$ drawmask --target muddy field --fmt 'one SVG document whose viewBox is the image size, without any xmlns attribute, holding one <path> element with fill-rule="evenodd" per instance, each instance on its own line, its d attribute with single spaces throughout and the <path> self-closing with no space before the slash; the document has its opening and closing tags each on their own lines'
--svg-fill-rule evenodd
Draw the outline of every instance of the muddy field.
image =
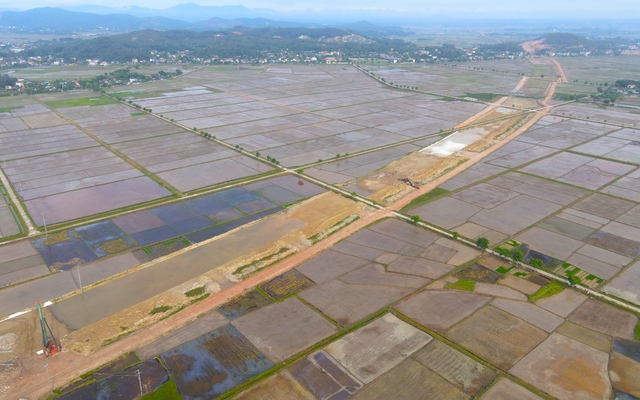
<svg viewBox="0 0 640 400">
<path fill-rule="evenodd" d="M 206 397 L 216 397 L 248 379 L 270 368 L 273 364 L 267 359 L 239 332 L 232 326 L 227 325 L 202 336 L 195 340 L 181 345 L 161 355 L 161 358 L 176 381 L 180 393 L 184 399 L 196 399 Z"/>
<path fill-rule="evenodd" d="M 431 96 L 387 90 L 355 68 L 293 67 L 286 72 L 287 80 L 281 80 L 282 73 L 271 68 L 264 71 L 221 72 L 204 69 L 189 75 L 184 89 L 153 98 L 137 100 L 139 104 L 189 127 L 195 127 L 253 152 L 259 151 L 289 166 L 301 165 L 320 159 L 327 160 L 339 154 L 352 153 L 434 133 L 456 124 L 451 122 L 466 118 L 483 107 L 478 104 L 459 102 L 444 103 Z M 192 86 L 193 79 L 207 81 L 206 86 L 216 90 L 211 92 L 202 86 Z M 366 166 L 359 174 L 371 167 Z"/>
</svg>

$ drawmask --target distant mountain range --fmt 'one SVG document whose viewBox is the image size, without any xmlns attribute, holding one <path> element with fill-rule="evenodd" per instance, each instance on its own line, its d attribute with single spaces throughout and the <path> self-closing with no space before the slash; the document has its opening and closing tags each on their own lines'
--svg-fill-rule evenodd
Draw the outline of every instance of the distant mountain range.
<svg viewBox="0 0 640 400">
<path fill-rule="evenodd" d="M 355 23 L 330 25 L 306 22 L 283 21 L 264 17 L 276 13 L 271 9 L 249 9 L 243 6 L 202 6 L 192 3 L 188 3 L 161 10 L 138 7 L 132 7 L 119 9 L 100 6 L 76 6 L 77 11 L 71 11 L 66 9 L 49 7 L 31 9 L 26 11 L 6 11 L 0 13 L 0 31 L 9 31 L 25 33 L 71 34 L 81 32 L 90 33 L 128 32 L 146 29 L 165 30 L 224 30 L 239 26 L 254 28 L 276 27 L 287 28 L 299 27 L 312 28 L 334 27 L 349 30 L 370 36 L 406 35 L 406 31 L 399 27 L 385 27 L 362 21 Z"/>
<path fill-rule="evenodd" d="M 211 6 L 203 6 L 193 3 L 185 3 L 164 9 L 154 9 L 136 6 L 117 8 L 103 6 L 89 5 L 68 6 L 64 8 L 70 11 L 83 12 L 106 15 L 107 14 L 126 14 L 142 18 L 159 16 L 193 23 L 205 20 L 211 18 L 234 19 L 243 18 L 278 18 L 278 13 L 270 9 L 250 9 L 241 5 Z"/>
</svg>

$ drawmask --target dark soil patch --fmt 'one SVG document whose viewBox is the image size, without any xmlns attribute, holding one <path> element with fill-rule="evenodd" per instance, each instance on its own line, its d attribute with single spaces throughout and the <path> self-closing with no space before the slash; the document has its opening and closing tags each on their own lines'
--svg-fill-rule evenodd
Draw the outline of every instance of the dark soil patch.
<svg viewBox="0 0 640 400">
<path fill-rule="evenodd" d="M 633 341 L 616 338 L 614 341 L 613 348 L 615 351 L 632 359 L 640 363 L 640 342 Z"/>
<path fill-rule="evenodd" d="M 268 282 L 261 285 L 260 288 L 266 292 L 270 296 L 275 299 L 279 299 L 293 293 L 299 292 L 314 285 L 315 284 L 300 272 L 295 270 L 292 270 Z"/>
<path fill-rule="evenodd" d="M 218 308 L 219 312 L 229 319 L 233 320 L 252 311 L 260 308 L 271 303 L 271 301 L 264 296 L 259 290 L 253 290 L 225 304 Z"/>
<path fill-rule="evenodd" d="M 480 282 L 487 283 L 495 283 L 501 278 L 501 274 L 498 273 L 476 263 L 462 270 L 455 274 L 456 277 L 461 278 L 469 279 Z"/>
</svg>

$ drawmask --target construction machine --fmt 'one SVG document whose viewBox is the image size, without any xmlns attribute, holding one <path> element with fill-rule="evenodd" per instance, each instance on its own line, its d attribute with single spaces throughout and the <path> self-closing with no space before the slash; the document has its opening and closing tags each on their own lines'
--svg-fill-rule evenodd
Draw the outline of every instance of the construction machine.
<svg viewBox="0 0 640 400">
<path fill-rule="evenodd" d="M 46 356 L 52 355 L 57 353 L 62 349 L 56 340 L 43 314 L 42 308 L 39 302 L 37 300 L 36 303 L 40 320 L 44 349 Z"/>
<path fill-rule="evenodd" d="M 405 183 L 410 186 L 416 189 L 419 189 L 419 185 L 417 182 L 413 182 L 407 177 L 403 178 L 401 178 L 400 181 Z"/>
</svg>

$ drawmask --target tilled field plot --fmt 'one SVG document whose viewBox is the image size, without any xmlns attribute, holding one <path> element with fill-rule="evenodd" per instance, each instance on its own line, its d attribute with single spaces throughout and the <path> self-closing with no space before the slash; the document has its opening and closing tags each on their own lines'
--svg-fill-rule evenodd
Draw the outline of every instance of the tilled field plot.
<svg viewBox="0 0 640 400">
<path fill-rule="evenodd" d="M 485 232 L 491 230 L 507 234 L 512 234 L 527 227 L 561 208 L 588 194 L 587 190 L 581 189 L 519 173 L 511 172 L 465 189 L 412 210 L 426 220 L 439 226 L 458 231 L 464 235 L 470 227 L 465 223 L 470 222 L 485 228 Z"/>
<path fill-rule="evenodd" d="M 635 113 L 633 109 L 629 109 L 621 107 L 608 107 L 605 109 L 600 109 L 596 104 L 577 104 L 573 103 L 554 108 L 552 112 L 555 115 L 564 115 L 584 120 L 588 119 L 593 122 L 602 122 L 606 121 L 629 126 L 640 122 L 640 116 Z"/>
<path fill-rule="evenodd" d="M 268 357 L 275 362 L 279 362 L 309 347 L 313 344 L 337 332 L 337 328 L 323 317 L 295 298 L 290 298 L 279 303 L 266 306 L 233 321 L 233 325 L 263 352 Z"/>
<path fill-rule="evenodd" d="M 43 151 L 35 151 L 23 137 L 14 144 L 31 147 L 29 153 L 21 152 L 12 147 L 12 160 L 6 162 L 4 170 L 37 224 L 52 224 L 103 212 L 166 196 L 170 193 L 124 161 L 103 147 L 98 147 L 98 143 L 73 126 L 64 125 L 49 133 L 51 143 L 47 142 L 47 134 L 44 135 Z M 34 129 L 28 134 L 40 136 L 38 140 L 42 141 L 42 133 Z"/>
<path fill-rule="evenodd" d="M 325 347 L 325 351 L 344 366 L 347 370 L 362 382 L 369 383 L 397 365 L 407 356 L 412 354 L 431 341 L 432 337 L 395 317 L 391 314 L 387 314 L 366 325 Z"/>
<path fill-rule="evenodd" d="M 393 162 L 412 152 L 419 150 L 425 146 L 420 145 L 409 144 L 386 149 L 375 152 L 352 157 L 347 160 L 342 160 L 316 166 L 304 171 L 314 177 L 333 184 L 338 183 L 344 183 L 368 174 Z M 441 138 L 439 136 L 427 139 L 426 143 L 433 143 Z"/>
<path fill-rule="evenodd" d="M 251 387 L 233 398 L 239 400 L 316 400 L 316 397 L 304 389 L 302 385 L 294 379 L 288 371 L 284 371 L 273 376 Z"/>
<path fill-rule="evenodd" d="M 272 168 L 262 163 L 241 155 L 232 150 L 217 144 L 194 133 L 181 133 L 159 136 L 128 142 L 117 143 L 113 146 L 131 159 L 178 189 L 184 192 L 270 171 Z"/>
<path fill-rule="evenodd" d="M 636 304 L 640 304 L 640 262 L 636 262 L 610 282 L 604 287 L 604 291 L 632 302 Z"/>
<path fill-rule="evenodd" d="M 83 226 L 75 229 L 76 232 L 90 247 L 98 257 L 104 257 L 108 255 L 112 255 L 124 252 L 136 246 L 135 242 L 115 225 L 112 221 L 105 221 L 97 223 Z"/>
<path fill-rule="evenodd" d="M 50 272 L 35 248 L 27 241 L 19 242 L 5 245 L 0 248 L 0 287 L 4 287 L 30 279 L 49 274 Z"/>
<path fill-rule="evenodd" d="M 318 285 L 299 292 L 300 297 L 338 322 L 343 325 L 351 324 L 414 291 L 450 271 L 459 263 L 464 263 L 475 256 L 478 252 L 471 252 L 454 260 L 459 251 L 452 247 L 433 243 L 439 238 L 436 234 L 405 222 L 389 219 L 373 225 L 360 231 L 310 260 L 295 268 Z"/>
<path fill-rule="evenodd" d="M 636 167 L 612 161 L 604 160 L 566 152 L 555 155 L 534 163 L 523 168 L 522 171 L 574 185 L 583 187 L 594 190 L 635 169 Z"/>
<path fill-rule="evenodd" d="M 592 299 L 588 299 L 569 316 L 569 320 L 596 331 L 609 335 L 626 339 L 633 339 L 634 335 L 634 330 L 638 321 L 638 317 L 628 312 L 619 309 L 615 307 Z"/>
<path fill-rule="evenodd" d="M 368 385 L 353 397 L 353 399 L 364 400 L 385 400 L 394 398 L 403 399 L 417 399 L 422 398 L 427 393 L 434 398 L 457 400 L 469 399 L 470 397 L 458 388 L 439 375 L 432 371 L 410 357 L 381 378 Z"/>
<path fill-rule="evenodd" d="M 268 299 L 257 290 L 253 290 L 229 302 L 218 308 L 219 312 L 230 320 L 234 320 L 250 312 L 272 303 L 272 301 Z"/>
<path fill-rule="evenodd" d="M 254 376 L 270 368 L 274 365 L 261 353 L 239 332 L 230 324 L 202 336 L 195 340 L 183 344 L 165 353 L 160 356 L 176 381 L 180 394 L 186 399 L 196 399 L 216 397 Z"/>
<path fill-rule="evenodd" d="M 636 170 L 621 178 L 602 190 L 602 192 L 637 202 L 640 202 L 640 170 Z M 636 164 L 640 164 L 639 160 Z"/>
<path fill-rule="evenodd" d="M 7 204 L 7 200 L 3 195 L 5 188 L 0 184 L 0 238 L 5 237 L 12 236 L 21 233 L 21 228 L 15 218 L 14 215 L 15 210 L 12 205 Z"/>
<path fill-rule="evenodd" d="M 330 399 L 348 398 L 364 385 L 356 379 L 350 374 L 338 363 L 324 351 L 319 351 L 299 360 L 288 371 L 308 390 L 321 400 Z"/>
<path fill-rule="evenodd" d="M 488 400 L 511 400 L 515 398 L 522 400 L 541 400 L 542 398 L 528 391 L 522 387 L 505 378 L 502 378 L 494 385 L 480 398 Z"/>
<path fill-rule="evenodd" d="M 522 142 L 559 149 L 565 149 L 576 145 L 617 129 L 616 127 L 584 121 L 570 119 L 557 121 L 551 121 L 548 119 L 535 125 L 524 134 L 519 136 L 516 141 Z M 580 146 L 574 150 L 579 151 Z M 587 145 L 594 142 L 588 142 Z"/>
<path fill-rule="evenodd" d="M 170 195 L 170 192 L 146 176 L 128 179 L 58 194 L 30 200 L 25 202 L 27 209 L 37 225 L 58 223 L 114 210 L 136 204 L 150 201 Z"/>
<path fill-rule="evenodd" d="M 484 296 L 471 293 L 463 293 L 447 291 L 424 291 L 400 303 L 397 307 L 398 310 L 407 316 L 430 328 L 440 332 L 444 332 L 452 326 L 468 316 L 490 301 L 491 297 Z"/>
<path fill-rule="evenodd" d="M 378 67 L 374 66 L 366 66 L 376 74 L 383 77 L 389 82 L 402 85 L 417 86 L 423 90 L 449 96 L 458 96 L 463 97 L 468 93 L 487 92 L 498 93 L 510 93 L 521 78 L 513 73 L 508 74 L 492 72 L 485 67 L 484 71 L 454 68 L 430 64 L 414 64 L 408 70 L 406 66 L 399 67 L 387 66 Z M 508 69 L 519 68 L 511 65 Z"/>
<path fill-rule="evenodd" d="M 213 237 L 255 220 L 282 210 L 281 205 L 324 192 L 325 190 L 306 181 L 290 176 L 283 176 L 202 196 L 181 202 L 137 212 L 113 219 L 115 224 L 134 239 L 139 245 L 144 246 L 184 235 L 192 242 L 199 242 Z M 144 253 L 151 255 L 156 252 L 151 250 Z"/>
<path fill-rule="evenodd" d="M 492 306 L 488 306 L 480 310 L 464 321 L 447 331 L 446 336 L 499 367 L 505 369 L 510 368 L 523 356 L 532 350 L 547 337 L 546 333 L 540 329 Z"/>
<path fill-rule="evenodd" d="M 58 126 L 34 129 L 31 129 L 27 126 L 13 126 L 19 129 L 9 129 L 10 132 L 3 133 L 0 137 L 1 148 L 0 152 L 0 156 L 8 161 L 22 159 L 28 157 L 34 157 L 74 150 L 95 147 L 99 145 L 98 143 L 76 127 L 68 124 Z M 7 163 L 7 168 L 16 165 L 21 165 L 33 163 L 35 161 L 24 161 L 26 162 L 14 164 Z M 12 175 L 8 171 L 5 173 Z"/>
<path fill-rule="evenodd" d="M 169 375 L 167 371 L 159 361 L 154 359 L 138 364 L 107 378 L 83 387 L 59 398 L 65 400 L 82 400 L 92 398 L 103 398 L 107 399 L 126 398 L 134 398 L 140 395 L 140 387 L 138 379 L 138 370 L 140 373 L 140 377 L 144 392 L 149 393 L 153 392 L 169 379 Z M 99 378 L 101 374 L 96 374 Z"/>
<path fill-rule="evenodd" d="M 413 355 L 412 358 L 438 374 L 470 395 L 475 395 L 491 383 L 496 376 L 496 373 L 479 363 L 437 340 L 433 341 Z"/>
<path fill-rule="evenodd" d="M 311 281 L 301 273 L 295 270 L 292 270 L 261 285 L 260 288 L 266 292 L 270 296 L 275 299 L 279 299 L 293 293 L 301 291 L 314 285 L 312 281 Z"/>
<path fill-rule="evenodd" d="M 608 354 L 594 349 L 577 341 L 556 333 L 554 333 L 538 347 L 527 355 L 510 370 L 516 376 L 558 398 L 604 399 L 609 398 L 611 391 L 611 386 L 608 375 Z"/>
<path fill-rule="evenodd" d="M 97 257 L 91 250 L 87 244 L 73 231 L 65 231 L 47 237 L 35 239 L 32 242 L 48 266 L 56 270 L 67 270 L 77 265 L 88 263 L 97 259 Z"/>
<path fill-rule="evenodd" d="M 257 151 L 275 158 L 285 165 L 302 165 L 315 160 L 332 158 L 339 154 L 351 153 L 437 132 L 442 129 L 448 129 L 458 121 L 466 118 L 483 107 L 479 104 L 460 102 L 440 102 L 432 96 L 388 90 L 356 69 L 327 66 L 297 67 L 288 70 L 284 80 L 281 72 L 270 68 L 260 73 L 256 71 L 220 72 L 208 70 L 196 71 L 187 78 L 207 81 L 207 86 L 223 91 L 215 93 L 198 90 L 186 90 L 167 96 L 138 100 L 140 104 L 188 126 L 204 130 L 235 145 L 239 145 L 252 152 Z"/>
</svg>

